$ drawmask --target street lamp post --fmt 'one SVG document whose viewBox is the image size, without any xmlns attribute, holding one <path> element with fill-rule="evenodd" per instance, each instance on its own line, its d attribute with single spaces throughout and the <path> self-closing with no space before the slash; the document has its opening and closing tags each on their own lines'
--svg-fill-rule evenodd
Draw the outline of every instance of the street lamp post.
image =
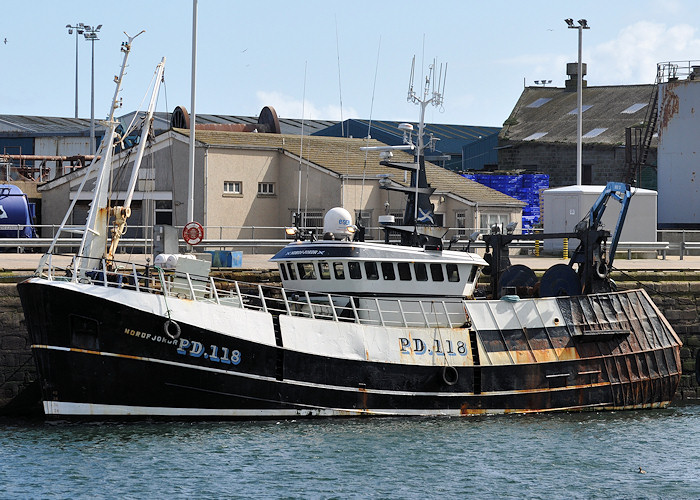
<svg viewBox="0 0 700 500">
<path fill-rule="evenodd" d="M 91 82 L 91 113 L 90 136 L 90 142 L 89 153 L 94 155 L 95 149 L 95 132 L 94 109 L 94 42 L 99 39 L 97 34 L 102 26 L 101 24 L 96 27 L 92 27 L 88 25 L 84 25 L 84 35 L 85 39 L 91 42 L 92 48 Z"/>
<path fill-rule="evenodd" d="M 569 28 L 578 30 L 578 60 L 577 64 L 578 68 L 577 73 L 577 185 L 582 185 L 582 29 L 589 29 L 586 19 L 581 19 L 577 21 L 579 25 L 574 25 L 574 20 L 570 18 L 565 20 Z"/>
<path fill-rule="evenodd" d="M 65 26 L 68 28 L 68 34 L 72 34 L 75 29 L 76 41 L 76 50 L 75 75 L 75 118 L 78 119 L 78 35 L 83 34 L 85 27 L 83 23 L 78 23 L 74 26 L 69 24 Z"/>
</svg>

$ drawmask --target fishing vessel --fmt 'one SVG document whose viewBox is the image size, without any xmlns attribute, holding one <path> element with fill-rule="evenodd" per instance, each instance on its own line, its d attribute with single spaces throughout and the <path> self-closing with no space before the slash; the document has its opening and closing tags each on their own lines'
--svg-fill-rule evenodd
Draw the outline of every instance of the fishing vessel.
<svg viewBox="0 0 700 500">
<path fill-rule="evenodd" d="M 432 191 L 426 180 L 423 129 L 426 105 L 442 103 L 442 93 L 426 84 L 421 96 L 409 90 L 409 99 L 421 106 L 417 135 L 406 125 L 403 149 L 414 153 L 413 163 L 391 162 L 391 147 L 385 148 L 385 165 L 410 172 L 410 187 L 384 186 L 406 194 L 404 223 L 396 226 L 386 217 L 384 241 L 364 241 L 362 225 L 353 222 L 347 210 L 337 207 L 326 213 L 322 238 L 310 237 L 297 223 L 289 230 L 296 238 L 270 260 L 279 269 L 282 286 L 268 286 L 214 278 L 207 261 L 183 257 L 147 269 L 118 265 L 114 252 L 129 212 L 128 205 L 110 208 L 105 191 L 113 131 L 107 135 L 82 245 L 69 268 L 59 269 L 53 262 L 50 248 L 34 276 L 18 285 L 41 383 L 43 409 L 47 416 L 113 418 L 132 417 L 235 418 L 390 415 L 459 415 L 566 410 L 603 410 L 662 407 L 670 403 L 681 377 L 680 339 L 644 290 L 616 291 L 608 275 L 630 195 L 629 186 L 611 183 L 573 234 L 581 243 L 568 265 L 558 265 L 540 278 L 523 266 L 510 266 L 508 244 L 514 239 L 529 238 L 502 227 L 485 235 L 486 255 L 444 248 L 445 229 L 435 226 L 429 197 Z M 600 228 L 600 217 L 610 199 L 621 202 L 621 216 L 609 251 L 605 248 L 610 233 Z M 485 291 L 479 281 L 482 275 L 490 277 Z"/>
</svg>

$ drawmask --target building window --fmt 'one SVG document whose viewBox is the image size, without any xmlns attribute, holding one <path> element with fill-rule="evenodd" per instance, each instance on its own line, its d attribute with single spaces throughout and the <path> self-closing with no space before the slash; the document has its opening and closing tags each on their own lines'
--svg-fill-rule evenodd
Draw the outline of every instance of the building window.
<svg viewBox="0 0 700 500">
<path fill-rule="evenodd" d="M 404 211 L 402 210 L 390 210 L 389 214 L 394 216 L 395 219 L 394 222 L 395 225 L 403 225 L 404 215 Z"/>
<path fill-rule="evenodd" d="M 259 183 L 258 184 L 258 195 L 269 196 L 275 195 L 275 183 L 267 182 L 261 182 Z"/>
<path fill-rule="evenodd" d="M 242 181 L 224 181 L 224 187 L 223 191 L 225 195 L 242 195 Z"/>
<path fill-rule="evenodd" d="M 463 212 L 459 212 L 457 213 L 456 214 L 456 221 L 457 235 L 466 235 L 466 214 Z"/>
<path fill-rule="evenodd" d="M 505 214 L 496 214 L 482 213 L 480 217 L 480 228 L 488 230 L 494 225 L 498 225 L 502 233 L 509 221 L 509 215 Z"/>
<path fill-rule="evenodd" d="M 593 184 L 592 179 L 592 165 L 588 164 L 583 164 L 582 167 L 582 176 L 581 181 L 583 185 L 591 185 Z"/>
<path fill-rule="evenodd" d="M 373 218 L 373 209 L 365 209 L 363 210 L 355 210 L 355 219 L 357 226 L 361 225 L 367 227 L 371 226 Z"/>
<path fill-rule="evenodd" d="M 156 200 L 155 204 L 155 208 L 154 219 L 156 225 L 172 225 L 173 221 L 172 206 L 172 200 Z"/>
</svg>

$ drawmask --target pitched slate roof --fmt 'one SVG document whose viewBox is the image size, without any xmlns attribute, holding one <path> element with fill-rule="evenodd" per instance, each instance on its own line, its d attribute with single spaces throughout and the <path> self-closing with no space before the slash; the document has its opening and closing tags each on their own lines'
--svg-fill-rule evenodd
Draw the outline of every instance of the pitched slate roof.
<svg viewBox="0 0 700 500">
<path fill-rule="evenodd" d="M 533 141 L 545 143 L 577 143 L 577 93 L 560 88 L 527 87 L 523 91 L 510 116 L 506 121 L 499 135 L 499 140 L 518 141 Z M 583 109 L 582 116 L 582 143 L 621 145 L 625 143 L 625 128 L 641 125 L 645 121 L 654 85 L 620 85 L 610 86 L 584 87 L 582 94 Z"/>
<path fill-rule="evenodd" d="M 368 179 L 376 179 L 378 174 L 392 174 L 391 180 L 405 186 L 403 172 L 380 165 L 379 152 L 364 152 L 359 149 L 363 146 L 380 146 L 385 145 L 377 140 L 352 139 L 332 137 L 291 135 L 213 131 L 204 130 L 195 132 L 197 141 L 214 146 L 249 148 L 271 148 L 284 151 L 298 158 L 301 154 L 303 159 L 339 175 L 358 177 L 364 175 Z M 444 193 L 451 193 L 466 200 L 488 206 L 523 207 L 525 203 L 431 163 L 426 163 L 427 179 L 431 186 Z M 413 156 L 397 150 L 391 160 L 399 162 L 413 162 Z M 173 129 L 179 133 L 189 136 L 189 130 Z"/>
</svg>

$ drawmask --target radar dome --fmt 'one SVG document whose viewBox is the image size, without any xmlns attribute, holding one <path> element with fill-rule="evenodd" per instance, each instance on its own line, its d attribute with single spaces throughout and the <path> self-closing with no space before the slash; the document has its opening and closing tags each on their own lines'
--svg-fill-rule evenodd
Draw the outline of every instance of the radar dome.
<svg viewBox="0 0 700 500">
<path fill-rule="evenodd" d="M 324 238 L 328 235 L 332 234 L 335 239 L 342 239 L 346 238 L 354 232 L 354 229 L 350 213 L 345 209 L 341 207 L 336 207 L 329 210 L 324 217 Z"/>
</svg>

